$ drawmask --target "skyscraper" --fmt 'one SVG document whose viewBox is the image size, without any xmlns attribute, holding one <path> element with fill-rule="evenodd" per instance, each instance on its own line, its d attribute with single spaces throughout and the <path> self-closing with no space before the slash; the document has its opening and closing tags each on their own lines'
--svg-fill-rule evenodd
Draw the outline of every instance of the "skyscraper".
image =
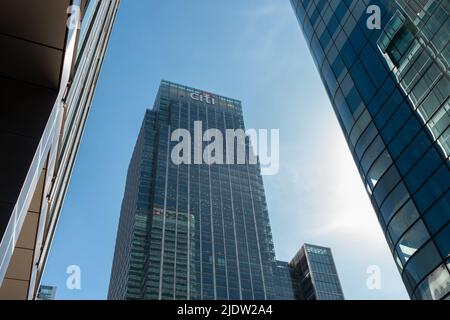
<svg viewBox="0 0 450 320">
<path fill-rule="evenodd" d="M 39 288 L 36 300 L 55 300 L 57 288 L 55 286 L 41 285 Z"/>
<path fill-rule="evenodd" d="M 35 298 L 66 190 L 93 96 L 119 3 L 119 0 L 66 0 L 38 1 L 19 0 L 0 2 L 0 102 L 0 148 L 0 299 L 31 299 Z"/>
<path fill-rule="evenodd" d="M 260 167 L 257 161 L 251 161 L 252 150 L 250 139 L 246 136 L 241 103 L 239 101 L 167 81 L 162 81 L 152 111 L 147 109 L 129 167 L 119 223 L 109 289 L 108 299 L 134 299 L 251 300 L 289 300 L 303 298 L 294 294 L 294 288 L 300 288 L 290 263 L 275 260 L 274 248 Z M 218 157 L 218 150 L 222 149 L 226 160 L 222 163 L 209 163 L 206 151 L 213 140 L 217 147 L 213 156 Z M 178 132 L 181 128 L 187 135 L 182 140 L 189 147 L 183 152 L 184 162 L 179 162 L 174 156 L 180 154 Z M 226 140 L 222 145 L 207 134 L 209 129 L 218 130 Z M 245 151 L 245 155 L 240 157 L 239 149 Z M 231 142 L 227 133 L 232 130 Z"/>
<path fill-rule="evenodd" d="M 294 294 L 295 300 L 344 300 L 344 296 L 332 254 L 331 249 L 314 245 L 305 244 L 289 264 L 291 274 Z"/>
<path fill-rule="evenodd" d="M 166 81 L 162 81 L 153 109 L 147 111 L 130 163 L 120 218 L 108 298 L 113 299 L 265 299 L 272 297 L 272 268 L 275 260 L 270 226 L 262 179 L 259 166 L 246 160 L 243 164 L 207 164 L 202 161 L 198 164 L 175 164 L 171 156 L 173 149 L 180 142 L 171 140 L 172 132 L 181 128 L 186 130 L 194 137 L 200 136 L 200 151 L 196 146 L 196 137 L 190 141 L 192 158 L 202 154 L 208 143 L 202 140 L 203 132 L 211 128 L 217 129 L 225 134 L 226 129 L 245 130 L 241 105 L 239 101 Z M 243 145 L 250 151 L 249 138 L 237 140 L 236 149 Z"/>
<path fill-rule="evenodd" d="M 294 287 L 297 284 L 293 277 L 291 269 L 288 262 L 280 261 L 276 261 L 273 268 L 274 285 L 273 288 L 274 292 L 273 293 L 273 299 L 280 300 L 295 300 Z"/>
<path fill-rule="evenodd" d="M 450 90 L 449 79 L 449 15 L 450 5 L 448 0 L 380 0 L 376 1 L 360 0 L 290 0 L 351 151 L 408 292 L 413 299 L 443 299 L 449 297 L 450 289 L 450 183 L 449 142 L 450 128 L 449 97 Z"/>
</svg>

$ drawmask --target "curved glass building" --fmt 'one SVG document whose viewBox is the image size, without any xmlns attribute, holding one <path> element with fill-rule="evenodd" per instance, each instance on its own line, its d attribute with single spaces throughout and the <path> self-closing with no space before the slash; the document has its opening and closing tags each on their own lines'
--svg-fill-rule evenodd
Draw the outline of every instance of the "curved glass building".
<svg viewBox="0 0 450 320">
<path fill-rule="evenodd" d="M 449 299 L 450 287 L 450 162 L 450 109 L 449 98 L 450 88 L 449 73 L 450 55 L 449 38 L 450 22 L 449 17 L 450 1 L 446 0 L 290 0 L 295 12 L 341 126 L 408 292 L 413 299 Z"/>
</svg>

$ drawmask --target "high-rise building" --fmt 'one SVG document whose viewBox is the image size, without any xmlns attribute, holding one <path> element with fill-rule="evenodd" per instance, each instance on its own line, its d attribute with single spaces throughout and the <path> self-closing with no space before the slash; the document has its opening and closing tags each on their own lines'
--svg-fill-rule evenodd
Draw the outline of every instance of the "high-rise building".
<svg viewBox="0 0 450 320">
<path fill-rule="evenodd" d="M 2 150 L 0 160 L 0 299 L 31 299 L 35 298 L 78 148 L 118 7 L 119 0 L 48 0 L 42 1 L 17 0 L 0 2 L 0 146 Z"/>
<path fill-rule="evenodd" d="M 297 280 L 291 277 L 291 269 L 288 263 L 275 260 L 275 256 L 263 183 L 258 162 L 250 162 L 249 156 L 252 152 L 250 140 L 246 137 L 241 102 L 236 100 L 166 81 L 162 81 L 152 110 L 147 110 L 129 166 L 119 223 L 109 288 L 108 299 L 153 299 L 232 300 L 295 299 L 293 283 Z M 234 147 L 228 148 L 229 140 L 223 142 L 224 163 L 209 163 L 203 157 L 211 140 L 207 133 L 208 129 L 216 129 L 227 138 L 227 130 L 231 130 Z M 190 137 L 182 136 L 187 146 L 185 163 L 174 161 L 174 156 L 182 152 L 177 148 L 180 128 Z M 247 155 L 239 160 L 239 148 Z"/>
<path fill-rule="evenodd" d="M 305 244 L 289 264 L 291 274 L 294 293 L 295 300 L 344 300 L 344 296 L 332 254 L 331 249 L 314 245 Z"/>
<path fill-rule="evenodd" d="M 449 0 L 373 0 L 291 0 L 294 10 L 353 156 L 408 292 L 413 299 L 444 299 L 450 296 L 450 173 L 449 150 L 450 122 L 449 101 L 449 69 L 450 51 L 449 47 L 450 5 Z"/>
<path fill-rule="evenodd" d="M 236 158 L 238 152 L 226 153 L 226 143 L 223 147 L 225 157 L 235 160 L 222 164 L 206 164 L 202 158 L 203 151 L 210 142 L 203 141 L 204 132 L 209 129 L 218 129 L 225 137 L 226 129 L 245 131 L 241 102 L 235 100 L 166 81 L 162 81 L 153 109 L 147 111 L 130 163 L 120 218 L 108 298 L 113 299 L 264 299 L 271 297 L 272 266 L 275 260 L 270 226 L 262 179 L 259 165 L 250 163 L 248 157 L 239 165 Z M 193 138 L 189 141 L 191 161 L 176 165 L 171 154 L 179 141 L 171 141 L 172 133 L 178 129 L 185 129 Z M 249 138 L 235 139 L 236 150 L 244 145 L 247 155 L 250 150 Z"/>
<path fill-rule="evenodd" d="M 36 300 L 55 300 L 56 296 L 56 290 L 57 288 L 55 286 L 41 285 L 39 288 Z"/>
<path fill-rule="evenodd" d="M 273 285 L 273 299 L 278 300 L 301 300 L 296 298 L 294 292 L 294 286 L 296 283 L 293 277 L 292 271 L 290 267 L 288 262 L 280 261 L 276 261 L 273 268 L 273 280 L 274 278 Z"/>
</svg>

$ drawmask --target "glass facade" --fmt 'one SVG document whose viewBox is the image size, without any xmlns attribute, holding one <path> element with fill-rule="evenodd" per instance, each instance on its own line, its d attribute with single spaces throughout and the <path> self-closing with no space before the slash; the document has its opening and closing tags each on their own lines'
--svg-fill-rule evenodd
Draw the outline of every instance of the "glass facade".
<svg viewBox="0 0 450 320">
<path fill-rule="evenodd" d="M 290 265 L 291 275 L 294 285 L 294 295 L 297 300 L 345 300 L 339 279 L 332 254 L 331 249 L 313 245 L 305 244 L 291 262 Z"/>
<path fill-rule="evenodd" d="M 234 299 L 259 300 L 272 298 L 272 277 L 275 258 L 263 183 L 259 166 L 250 164 L 248 160 L 243 164 L 174 164 L 171 158 L 171 151 L 180 141 L 171 142 L 171 133 L 182 127 L 195 136 L 195 121 L 201 121 L 203 129 L 216 128 L 225 134 L 226 129 L 245 129 L 240 102 L 163 80 L 153 110 L 147 110 L 130 165 L 121 212 L 108 299 Z M 245 150 L 250 151 L 249 140 L 236 142 L 245 144 Z M 192 159 L 197 150 L 192 139 Z M 203 150 L 207 143 L 203 142 Z"/>
<path fill-rule="evenodd" d="M 274 268 L 274 299 L 279 300 L 296 300 L 295 297 L 293 287 L 295 281 L 291 274 L 291 269 L 289 263 L 281 261 L 276 261 Z"/>
<path fill-rule="evenodd" d="M 449 296 L 450 289 L 449 259 L 450 245 L 450 173 L 449 150 L 450 118 L 449 103 L 449 38 L 450 22 L 449 18 L 450 2 L 446 0 L 380 0 L 376 1 L 360 0 L 290 0 L 294 9 L 341 126 L 408 292 L 413 299 L 442 299 Z M 370 5 L 380 8 L 381 28 L 369 28 L 368 22 L 376 13 Z"/>
<path fill-rule="evenodd" d="M 41 285 L 39 288 L 39 290 L 37 296 L 37 300 L 55 300 L 56 294 L 56 288 L 55 286 L 51 286 Z"/>
</svg>

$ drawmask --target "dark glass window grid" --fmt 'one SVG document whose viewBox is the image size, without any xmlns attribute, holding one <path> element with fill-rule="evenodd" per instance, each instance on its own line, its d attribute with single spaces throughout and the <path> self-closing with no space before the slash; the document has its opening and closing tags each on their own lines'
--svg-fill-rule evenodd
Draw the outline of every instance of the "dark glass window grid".
<svg viewBox="0 0 450 320">
<path fill-rule="evenodd" d="M 313 4 L 315 4 L 315 2 L 311 1 L 303 1 L 306 7 L 305 11 L 303 7 L 302 9 L 302 5 L 301 1 L 292 1 L 294 9 L 296 13 L 301 12 L 306 12 L 305 16 L 298 16 L 298 19 L 301 25 L 305 25 L 308 23 L 306 17 L 308 17 L 308 13 L 309 13 L 313 10 Z M 330 82 L 325 80 L 324 74 L 323 76 L 324 71 L 323 67 L 330 64 L 328 62 L 326 59 L 326 55 L 328 54 L 324 54 L 324 58 L 315 56 L 315 61 L 321 73 L 322 78 L 326 84 Z M 317 30 L 317 20 L 313 29 L 314 31 L 309 37 L 309 33 L 304 32 L 306 37 L 309 41 L 308 42 L 313 52 L 314 52 L 314 47 L 312 47 L 312 42 L 314 38 L 314 35 Z M 423 179 L 421 186 L 418 188 L 416 188 L 416 193 L 420 192 L 420 187 L 425 185 L 433 176 L 434 172 L 437 172 L 441 168 L 443 167 L 437 166 L 437 168 L 433 173 L 432 171 L 424 181 Z M 325 86 L 327 87 L 327 91 L 330 96 L 331 99 L 334 100 L 335 94 L 340 91 L 339 86 L 335 89 L 330 90 L 329 86 Z M 433 206 L 435 202 L 436 203 L 445 196 L 446 192 L 444 190 L 439 198 L 435 199 L 434 202 L 429 204 L 428 208 L 425 209 L 430 210 Z M 357 161 L 363 179 L 365 179 L 365 173 L 361 168 L 361 164 L 356 156 L 354 154 L 355 161 Z M 437 149 L 434 145 L 435 144 L 431 144 L 422 152 L 422 156 L 431 150 L 432 148 Z M 417 157 L 416 161 L 410 167 L 407 173 L 406 173 L 402 176 L 407 176 L 408 172 L 412 171 L 415 165 L 420 161 L 420 157 Z M 348 131 L 349 135 L 348 136 L 346 135 L 348 142 L 349 143 L 350 143 L 349 138 L 351 133 L 355 127 L 357 123 L 358 119 L 354 119 L 354 125 L 350 131 Z M 390 119 L 395 116 L 395 115 L 398 110 L 397 110 L 391 114 L 389 120 L 385 122 L 384 126 L 388 124 Z M 400 132 L 401 129 L 405 126 L 406 126 L 408 120 L 405 120 L 402 127 L 398 129 L 396 133 Z M 396 158 L 394 160 L 399 158 L 407 148 L 407 144 L 402 152 L 402 153 L 398 154 Z M 414 139 L 420 134 L 420 129 L 414 136 L 412 140 L 409 142 L 414 141 Z M 448 161 L 444 161 L 447 159 L 444 159 L 443 162 L 442 166 L 447 166 L 448 169 Z M 414 197 L 415 193 L 411 194 L 410 192 L 411 196 L 409 200 L 415 201 Z M 368 123 L 363 131 L 368 130 L 370 127 L 370 123 Z M 391 137 L 390 141 L 394 140 L 396 136 L 394 133 L 393 137 Z M 395 213 L 391 216 L 391 218 L 389 222 L 396 216 Z M 410 119 L 414 117 L 414 113 L 410 115 L 408 119 Z M 398 107 L 402 106 L 400 105 L 405 101 L 405 97 L 402 102 L 398 104 Z M 379 128 L 378 132 L 383 132 L 384 127 L 380 129 Z M 338 119 L 342 126 L 343 124 L 342 119 Z M 387 194 L 384 200 L 388 199 L 389 195 L 390 194 Z M 362 117 L 365 113 L 361 113 L 358 117 Z M 376 134 L 373 138 L 373 142 L 377 138 Z M 423 212 L 422 212 L 424 217 L 426 215 L 427 211 Z M 386 235 L 388 239 L 390 241 L 388 233 L 386 231 Z M 446 225 L 443 225 L 441 229 L 445 229 Z M 443 130 L 441 134 L 442 135 L 444 134 L 446 130 Z M 342 1 L 339 6 L 343 6 L 344 1 L 343 3 Z M 390 171 L 389 170 L 388 168 L 385 172 L 385 174 Z M 322 58 L 326 63 L 321 63 Z M 340 118 L 339 112 L 337 111 L 338 118 Z M 400 180 L 397 185 L 402 184 Z M 396 187 L 394 186 L 391 191 L 392 192 Z M 369 46 L 373 44 L 369 41 Z M 392 166 L 392 167 L 396 166 L 395 162 Z M 430 119 L 434 118 L 431 115 L 429 119 Z M 336 79 L 339 76 L 335 74 Z M 344 21 L 341 25 L 345 25 Z M 366 104 L 370 106 L 370 102 Z M 439 108 L 438 109 L 437 107 L 436 112 L 438 112 Z M 435 141 L 439 139 L 439 137 L 434 140 Z M 379 181 L 384 178 L 382 176 Z M 404 233 L 408 232 L 408 228 Z M 430 241 L 434 241 L 432 237 Z M 391 94 L 394 94 L 394 89 Z M 421 99 L 425 99 L 426 97 L 425 96 Z M 376 117 L 376 113 L 373 117 L 374 118 Z M 375 50 L 378 48 L 371 48 Z M 358 142 L 358 141 L 354 144 L 355 146 Z M 354 152 L 354 150 L 352 147 L 352 152 Z M 361 138 L 363 132 L 360 137 L 357 139 Z M 378 207 L 381 208 L 382 204 Z M 408 201 L 404 202 L 408 204 Z M 399 208 L 398 212 L 402 208 Z M 385 229 L 388 226 L 384 226 Z M 352 45 L 350 42 L 350 46 Z M 398 168 L 397 171 L 399 172 Z M 418 218 L 421 219 L 422 217 Z M 316 52 L 315 55 L 317 55 Z M 384 230 L 387 231 L 387 229 Z M 431 231 L 430 234 L 432 234 Z M 329 52 L 328 50 L 327 53 Z M 347 71 L 348 73 L 348 68 Z M 344 125 L 343 128 L 345 127 Z M 387 145 L 386 143 L 385 146 Z"/>
</svg>

